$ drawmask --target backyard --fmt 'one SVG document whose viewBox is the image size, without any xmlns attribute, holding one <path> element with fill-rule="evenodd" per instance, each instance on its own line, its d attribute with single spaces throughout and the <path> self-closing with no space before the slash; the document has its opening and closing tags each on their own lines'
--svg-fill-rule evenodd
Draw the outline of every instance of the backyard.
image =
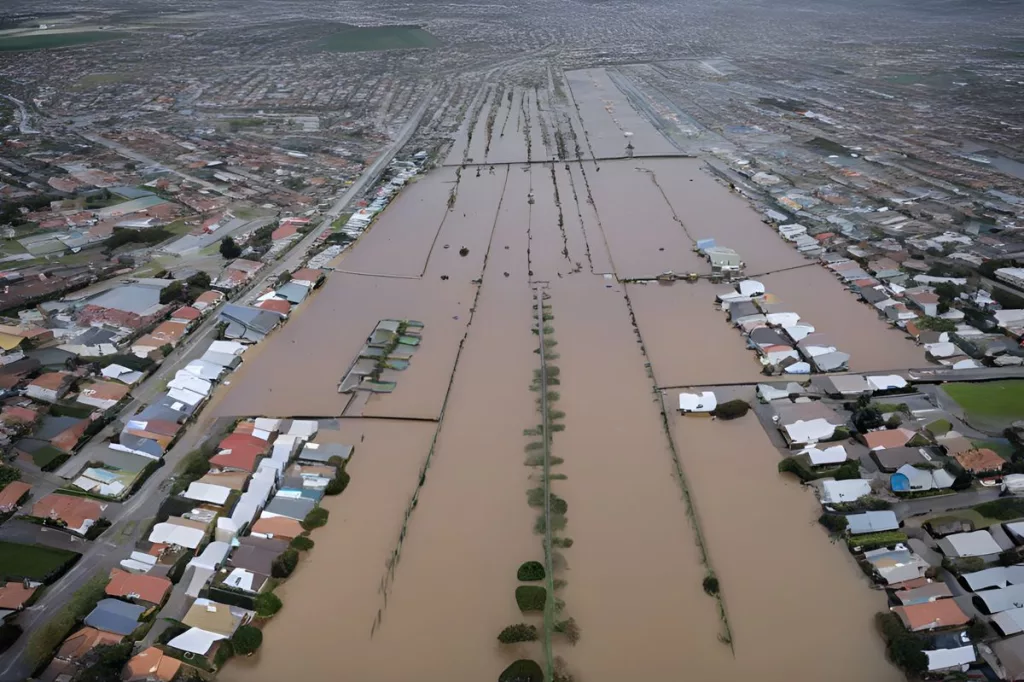
<svg viewBox="0 0 1024 682">
<path fill-rule="evenodd" d="M 1005 425 L 1014 420 L 1024 418 L 1024 380 L 1004 380 L 989 382 L 967 383 L 951 383 L 943 385 L 943 390 L 964 409 L 969 417 L 990 423 L 1001 422 Z"/>
<path fill-rule="evenodd" d="M 0 578 L 7 579 L 29 579 L 39 581 L 45 581 L 75 560 L 79 555 L 74 552 L 47 547 L 40 545 L 26 545 L 0 541 Z"/>
</svg>

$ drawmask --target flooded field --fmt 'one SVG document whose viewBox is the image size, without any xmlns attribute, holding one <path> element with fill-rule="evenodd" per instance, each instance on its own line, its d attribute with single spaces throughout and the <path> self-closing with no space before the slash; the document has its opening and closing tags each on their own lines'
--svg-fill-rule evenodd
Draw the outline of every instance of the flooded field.
<svg viewBox="0 0 1024 682">
<path fill-rule="evenodd" d="M 583 632 L 575 648 L 556 636 L 554 649 L 585 682 L 663 678 L 681 671 L 700 679 L 896 681 L 870 619 L 883 605 L 848 557 L 813 523 L 817 508 L 810 494 L 776 474 L 778 456 L 754 416 L 730 423 L 669 418 L 729 612 L 736 654 L 717 640 L 722 627 L 716 602 L 702 591 L 704 571 L 653 386 L 759 381 L 759 363 L 713 303 L 719 287 L 709 283 L 623 284 L 614 278 L 653 277 L 666 270 L 708 273 L 708 263 L 692 251 L 693 239 L 711 237 L 741 252 L 753 273 L 805 266 L 761 277 L 768 289 L 853 355 L 852 368 L 881 369 L 923 365 L 920 350 L 887 327 L 825 271 L 803 259 L 693 159 L 636 159 L 524 164 L 552 153 L 555 126 L 586 155 L 620 155 L 629 130 L 638 153 L 673 153 L 674 147 L 634 110 L 603 69 L 570 72 L 572 95 L 581 109 L 555 107 L 546 89 L 492 83 L 481 91 L 447 160 L 494 164 L 437 170 L 412 185 L 336 264 L 323 289 L 253 351 L 208 412 L 214 415 L 340 415 L 349 398 L 335 392 L 338 381 L 378 319 L 401 316 L 425 322 L 423 342 L 393 394 L 354 400 L 328 438 L 357 443 L 348 491 L 327 503 L 331 522 L 313 535 L 318 546 L 280 592 L 286 607 L 268 626 L 260 655 L 227 667 L 225 680 L 326 679 L 341 669 L 354 679 L 402 682 L 412 679 L 492 680 L 515 657 L 543 658 L 540 644 L 499 645 L 495 636 L 506 625 L 524 621 L 541 625 L 540 615 L 521 615 L 514 600 L 518 564 L 544 558 L 525 491 L 538 484 L 534 470 L 524 465 L 525 430 L 540 421 L 530 382 L 539 364 L 531 289 L 547 287 L 559 380 L 554 401 L 566 429 L 553 435 L 552 455 L 563 460 L 550 487 L 568 504 L 566 535 L 574 540 L 554 576 L 568 583 L 556 593 Z M 386 598 L 380 589 L 408 504 L 422 484 Z M 627 292 L 648 352 L 645 358 L 631 321 Z M 383 421 L 372 417 L 416 417 L 430 422 Z M 437 435 L 426 477 L 418 477 Z"/>
<path fill-rule="evenodd" d="M 833 545 L 815 520 L 821 511 L 812 493 L 776 471 L 779 455 L 752 414 L 731 422 L 673 415 L 672 429 L 689 480 L 714 567 L 724 592 L 737 654 L 722 679 L 756 679 L 768 682 L 788 682 L 792 680 L 830 680 L 836 682 L 896 682 L 906 678 L 886 661 L 882 642 L 873 625 L 874 613 L 887 608 L 884 594 L 872 590 L 843 545 Z M 670 404 L 677 394 L 668 393 L 667 400 Z"/>
</svg>

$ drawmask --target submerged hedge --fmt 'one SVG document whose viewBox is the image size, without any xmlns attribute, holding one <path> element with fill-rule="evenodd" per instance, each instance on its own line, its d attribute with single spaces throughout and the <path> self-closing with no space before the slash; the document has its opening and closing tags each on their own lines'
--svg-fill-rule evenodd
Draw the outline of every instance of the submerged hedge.
<svg viewBox="0 0 1024 682">
<path fill-rule="evenodd" d="M 543 611 L 546 600 L 546 590 L 543 586 L 525 585 L 516 588 L 515 595 L 516 601 L 518 606 L 522 612 L 535 611 Z"/>
<path fill-rule="evenodd" d="M 518 568 L 517 576 L 520 581 L 538 581 L 545 579 L 545 570 L 543 565 L 537 561 L 526 561 Z"/>
</svg>

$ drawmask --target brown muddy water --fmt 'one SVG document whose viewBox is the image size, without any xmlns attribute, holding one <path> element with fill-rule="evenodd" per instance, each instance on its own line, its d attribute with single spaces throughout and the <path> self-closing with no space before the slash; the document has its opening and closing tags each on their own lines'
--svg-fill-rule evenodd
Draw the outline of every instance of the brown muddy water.
<svg viewBox="0 0 1024 682">
<path fill-rule="evenodd" d="M 874 613 L 888 609 L 884 593 L 872 590 L 843 545 L 831 545 L 824 529 L 815 522 L 821 508 L 810 490 L 777 472 L 778 455 L 754 414 L 729 422 L 696 417 L 681 417 L 673 410 L 672 429 L 691 488 L 717 576 L 721 582 L 734 638 L 736 657 L 728 662 L 724 679 L 756 679 L 768 682 L 789 682 L 793 680 L 829 680 L 833 682 L 897 682 L 906 678 L 886 661 L 883 644 L 873 625 Z M 665 398 L 670 405 L 679 394 L 671 391 Z M 753 400 L 751 391 L 743 398 Z"/>
<path fill-rule="evenodd" d="M 555 577 L 568 581 L 558 594 L 584 634 L 575 648 L 556 638 L 555 651 L 586 682 L 632 679 L 814 680 L 890 682 L 901 678 L 885 659 L 870 616 L 884 606 L 841 547 L 832 546 L 815 521 L 814 497 L 777 474 L 778 455 L 753 415 L 732 423 L 670 419 L 716 572 L 721 580 L 735 642 L 735 656 L 716 639 L 721 628 L 716 602 L 702 591 L 703 566 L 675 472 L 652 378 L 631 323 L 624 285 L 601 276 L 616 266 L 619 276 L 653 276 L 665 269 L 707 271 L 707 263 L 693 255 L 688 235 L 717 237 L 766 270 L 804 261 L 693 162 L 637 160 L 556 166 L 536 164 L 463 169 L 454 209 L 444 211 L 453 169 L 417 181 L 341 260 L 338 269 L 384 276 L 338 273 L 280 329 L 246 356 L 228 391 L 221 390 L 209 414 L 338 415 L 347 400 L 336 393 L 337 381 L 377 320 L 391 316 L 425 321 L 424 341 L 392 395 L 373 397 L 358 414 L 442 419 L 438 424 L 346 418 L 320 438 L 357 443 L 346 494 L 326 502 L 332 519 L 313 535 L 316 547 L 280 592 L 286 608 L 268 624 L 264 648 L 254 659 L 229 664 L 224 680 L 332 679 L 340 675 L 372 681 L 491 680 L 515 657 L 543 658 L 538 644 L 501 647 L 494 637 L 507 624 L 541 619 L 520 614 L 514 600 L 517 565 L 544 555 L 524 493 L 538 483 L 524 463 L 525 430 L 539 422 L 530 382 L 539 362 L 533 324 L 531 281 L 547 281 L 560 377 L 554 408 L 565 412 L 565 430 L 554 435 L 552 455 L 565 459 L 551 488 L 568 503 L 566 535 L 575 539 Z M 757 364 L 740 336 L 713 307 L 714 285 L 629 285 L 628 291 L 660 384 L 758 380 Z M 891 332 L 823 269 L 814 266 L 763 277 L 767 287 L 853 354 L 855 367 L 914 365 L 920 352 Z M 634 142 L 663 150 L 601 69 L 568 76 L 599 155 L 622 143 L 620 125 L 635 128 Z M 496 87 L 487 92 L 471 145 L 458 141 L 451 153 L 478 155 L 490 105 L 508 134 L 524 113 L 552 121 L 547 97 Z M 386 599 L 379 588 L 435 433 L 437 440 Z M 492 140 L 491 154 L 520 155 L 527 141 L 520 122 L 519 138 Z M 530 146 L 542 145 L 540 128 L 530 128 Z M 589 181 L 596 204 L 587 203 Z"/>
</svg>

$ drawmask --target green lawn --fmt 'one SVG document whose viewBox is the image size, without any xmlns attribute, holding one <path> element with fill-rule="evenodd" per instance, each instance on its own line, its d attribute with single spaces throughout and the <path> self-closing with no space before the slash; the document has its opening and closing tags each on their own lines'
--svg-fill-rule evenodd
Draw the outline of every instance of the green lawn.
<svg viewBox="0 0 1024 682">
<path fill-rule="evenodd" d="M 58 33 L 54 32 L 0 38 L 0 52 L 7 51 L 22 51 L 68 47 L 115 39 L 124 36 L 120 33 L 105 31 L 83 31 L 79 32 Z"/>
<path fill-rule="evenodd" d="M 41 545 L 26 545 L 0 541 L 0 577 L 18 580 L 25 578 L 41 582 L 80 555 L 74 552 L 46 547 Z"/>
<path fill-rule="evenodd" d="M 1004 380 L 1000 381 L 971 383 L 951 383 L 943 385 L 943 390 L 970 414 L 987 417 L 1014 419 L 1024 418 L 1024 380 Z"/>
<path fill-rule="evenodd" d="M 986 517 L 973 509 L 966 509 L 962 510 L 957 510 L 936 514 L 923 519 L 921 523 L 929 522 L 935 525 L 941 525 L 945 522 L 954 519 L 958 519 L 970 521 L 976 530 L 986 528 L 992 525 L 1000 523 L 999 519 L 994 519 Z"/>
<path fill-rule="evenodd" d="M 54 447 L 47 445 L 31 453 L 32 460 L 38 467 L 43 468 L 55 460 L 65 455 L 64 453 Z"/>
<path fill-rule="evenodd" d="M 1014 451 L 1013 446 L 1007 442 L 997 441 L 972 441 L 972 443 L 976 448 L 981 449 L 986 448 L 994 451 L 1005 459 L 1010 459 Z"/>
<path fill-rule="evenodd" d="M 327 51 L 342 52 L 375 51 L 437 47 L 442 43 L 431 34 L 418 26 L 406 25 L 393 25 L 389 26 L 361 27 L 347 28 L 326 37 L 315 44 L 316 48 Z"/>
</svg>

